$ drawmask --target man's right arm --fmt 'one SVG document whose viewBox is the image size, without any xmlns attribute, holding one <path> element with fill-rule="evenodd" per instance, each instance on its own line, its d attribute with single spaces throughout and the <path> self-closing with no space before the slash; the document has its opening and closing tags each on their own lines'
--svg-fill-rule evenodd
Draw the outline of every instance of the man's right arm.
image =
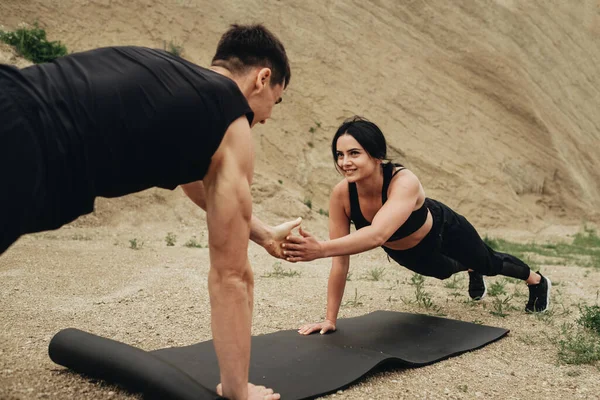
<svg viewBox="0 0 600 400">
<path fill-rule="evenodd" d="M 197 205 L 206 212 L 206 202 L 205 191 L 203 181 L 200 180 L 180 185 L 185 194 Z"/>
<path fill-rule="evenodd" d="M 247 255 L 252 211 L 250 184 L 253 168 L 253 154 L 251 132 L 247 121 L 245 117 L 232 122 L 217 151 L 213 156 L 210 167 L 203 181 L 209 235 L 210 267 L 208 283 L 211 307 L 211 316 L 213 340 L 219 364 L 223 396 L 232 399 L 246 399 L 248 395 L 248 377 L 253 299 L 253 276 Z"/>
</svg>

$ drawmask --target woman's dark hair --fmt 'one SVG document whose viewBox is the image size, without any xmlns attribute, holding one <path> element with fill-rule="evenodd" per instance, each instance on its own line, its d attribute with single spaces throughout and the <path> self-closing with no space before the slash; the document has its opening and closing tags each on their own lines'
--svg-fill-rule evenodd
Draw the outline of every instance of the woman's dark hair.
<svg viewBox="0 0 600 400">
<path fill-rule="evenodd" d="M 332 141 L 331 148 L 334 162 L 337 167 L 337 141 L 340 136 L 347 134 L 353 137 L 365 150 L 371 157 L 383 160 L 386 160 L 387 147 L 385 138 L 382 132 L 377 125 L 360 116 L 354 116 L 345 120 L 340 126 L 334 136 Z"/>
<path fill-rule="evenodd" d="M 272 72 L 271 85 L 283 84 L 284 88 L 288 86 L 291 78 L 291 71 L 285 48 L 276 36 L 261 24 L 249 25 L 240 25 L 234 24 L 222 36 L 219 42 L 214 56 L 211 65 L 223 67 L 234 73 L 244 73 L 248 67 L 269 67 Z"/>
</svg>

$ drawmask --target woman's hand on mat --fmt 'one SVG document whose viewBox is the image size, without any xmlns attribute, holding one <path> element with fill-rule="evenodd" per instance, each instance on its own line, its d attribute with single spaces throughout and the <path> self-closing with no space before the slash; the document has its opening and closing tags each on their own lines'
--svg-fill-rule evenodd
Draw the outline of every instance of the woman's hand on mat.
<svg viewBox="0 0 600 400">
<path fill-rule="evenodd" d="M 298 217 L 297 219 L 283 223 L 269 229 L 269 238 L 264 242 L 263 246 L 268 253 L 274 257 L 282 259 L 285 259 L 283 252 L 282 244 L 285 242 L 287 237 L 291 235 L 292 230 L 299 226 L 302 222 L 302 218 Z"/>
<path fill-rule="evenodd" d="M 257 386 L 251 383 L 248 383 L 248 395 L 247 400 L 279 400 L 281 397 L 279 393 L 274 393 L 273 389 L 267 388 L 264 386 Z M 220 382 L 216 388 L 218 396 L 223 396 L 222 384 Z"/>
<path fill-rule="evenodd" d="M 299 327 L 298 333 L 302 335 L 308 335 L 314 332 L 319 331 L 320 334 L 324 334 L 328 332 L 333 332 L 337 329 L 335 325 L 331 320 L 326 320 L 320 323 L 314 323 L 303 325 L 300 329 Z"/>
<path fill-rule="evenodd" d="M 286 242 L 282 243 L 284 259 L 290 262 L 305 261 L 310 261 L 325 257 L 321 243 L 311 234 L 300 227 L 299 232 L 301 236 L 293 236 L 289 235 Z"/>
</svg>

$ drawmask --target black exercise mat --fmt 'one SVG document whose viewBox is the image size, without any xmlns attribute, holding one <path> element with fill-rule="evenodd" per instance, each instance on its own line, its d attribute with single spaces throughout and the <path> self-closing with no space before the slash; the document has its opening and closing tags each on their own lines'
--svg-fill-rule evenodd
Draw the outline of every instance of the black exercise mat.
<svg viewBox="0 0 600 400">
<path fill-rule="evenodd" d="M 332 392 L 349 385 L 383 362 L 406 367 L 424 366 L 486 345 L 506 335 L 509 330 L 437 317 L 388 311 L 378 311 L 363 316 L 338 320 L 338 330 L 333 334 L 301 336 L 294 329 L 253 337 L 250 376 L 250 382 L 274 388 L 286 400 L 312 398 Z M 49 354 L 53 361 L 80 373 L 121 385 L 133 391 L 144 393 L 146 398 L 163 398 L 187 400 L 212 399 L 217 398 L 214 390 L 220 379 L 212 340 L 189 346 L 163 349 L 147 352 L 125 344 L 74 329 L 66 329 L 56 334 L 49 344 Z"/>
</svg>

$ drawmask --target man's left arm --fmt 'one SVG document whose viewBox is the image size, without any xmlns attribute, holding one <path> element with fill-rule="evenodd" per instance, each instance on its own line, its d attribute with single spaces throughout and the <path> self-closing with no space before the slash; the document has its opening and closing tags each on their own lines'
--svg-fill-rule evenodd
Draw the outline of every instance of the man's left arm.
<svg viewBox="0 0 600 400">
<path fill-rule="evenodd" d="M 286 222 L 277 226 L 272 227 L 264 223 L 260 219 L 253 215 L 251 221 L 251 226 L 250 239 L 265 249 L 268 253 L 277 258 L 283 258 L 281 246 L 285 239 L 291 232 L 295 228 L 299 226 L 302 220 L 299 216 L 296 220 Z M 206 211 L 206 196 L 202 180 L 180 185 L 184 192 L 194 203 Z"/>
</svg>

